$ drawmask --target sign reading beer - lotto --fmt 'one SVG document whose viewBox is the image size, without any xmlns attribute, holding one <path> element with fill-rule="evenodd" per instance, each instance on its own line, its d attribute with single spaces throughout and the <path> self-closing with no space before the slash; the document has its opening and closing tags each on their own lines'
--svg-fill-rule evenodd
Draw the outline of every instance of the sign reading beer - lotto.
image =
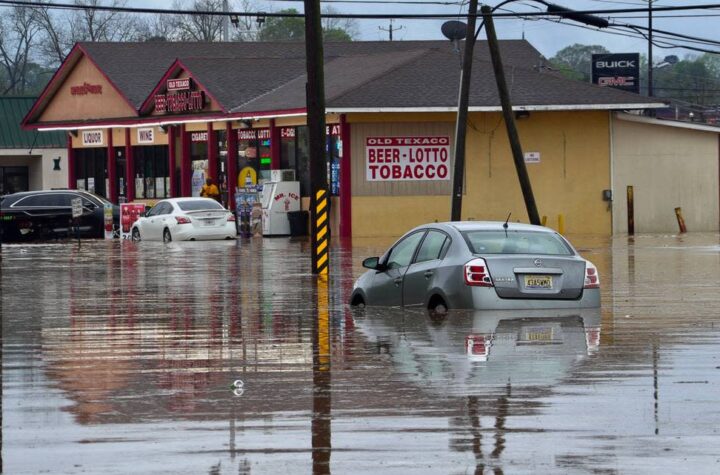
<svg viewBox="0 0 720 475">
<path fill-rule="evenodd" d="M 620 54 L 592 54 L 592 82 L 600 86 L 610 87 L 635 93 L 639 93 L 640 82 L 639 77 L 639 70 L 640 62 L 639 53 L 624 53 Z"/>
<path fill-rule="evenodd" d="M 450 180 L 450 136 L 436 136 L 422 137 L 402 136 L 400 137 L 366 137 L 366 180 L 371 181 L 413 181 Z"/>
</svg>

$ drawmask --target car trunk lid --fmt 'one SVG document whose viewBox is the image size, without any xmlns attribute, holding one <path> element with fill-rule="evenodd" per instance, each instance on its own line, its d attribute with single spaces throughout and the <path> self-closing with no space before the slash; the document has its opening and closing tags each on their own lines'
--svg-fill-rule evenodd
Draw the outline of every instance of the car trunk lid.
<svg viewBox="0 0 720 475">
<path fill-rule="evenodd" d="M 221 227 L 225 225 L 228 215 L 228 211 L 224 210 L 198 210 L 194 211 L 186 211 L 185 214 L 191 218 L 191 221 L 194 228 L 217 227 Z"/>
<path fill-rule="evenodd" d="M 585 260 L 575 256 L 544 256 L 540 257 L 528 255 L 484 255 L 497 295 L 502 298 L 547 299 L 579 299 L 582 293 L 585 275 Z"/>
</svg>

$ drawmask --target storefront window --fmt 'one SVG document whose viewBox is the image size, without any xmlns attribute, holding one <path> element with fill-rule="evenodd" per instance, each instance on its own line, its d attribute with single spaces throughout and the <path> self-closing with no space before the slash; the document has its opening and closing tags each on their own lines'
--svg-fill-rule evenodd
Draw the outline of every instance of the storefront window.
<svg viewBox="0 0 720 475">
<path fill-rule="evenodd" d="M 162 146 L 139 146 L 133 147 L 133 154 L 135 170 L 135 197 L 141 199 L 153 199 L 169 197 L 168 146 L 160 145 Z"/>
<path fill-rule="evenodd" d="M 295 127 L 284 127 L 280 129 L 281 144 L 280 157 L 280 163 L 281 169 L 289 169 L 296 170 L 296 131 Z"/>
<path fill-rule="evenodd" d="M 20 166 L 22 167 L 0 167 L 0 196 L 13 193 L 25 191 L 29 191 L 28 182 L 29 184 L 28 175 L 28 167 Z"/>
<path fill-rule="evenodd" d="M 201 190 L 209 173 L 208 166 L 208 143 L 207 145 L 208 136 L 208 132 L 191 132 L 191 165 L 192 173 L 191 184 L 192 196 L 200 196 Z"/>
<path fill-rule="evenodd" d="M 107 159 L 107 148 L 84 148 L 75 150 L 75 161 L 76 189 L 87 190 L 107 198 L 106 188 L 105 184 L 107 175 L 106 169 Z"/>
<path fill-rule="evenodd" d="M 238 129 L 238 166 L 239 176 L 245 177 L 248 183 L 237 183 L 240 186 L 255 184 L 261 180 L 268 180 L 270 177 L 271 161 L 270 140 L 270 129 Z M 253 175 L 255 178 L 255 183 L 251 183 Z M 252 173 L 247 172 L 247 168 L 252 169 Z"/>
</svg>

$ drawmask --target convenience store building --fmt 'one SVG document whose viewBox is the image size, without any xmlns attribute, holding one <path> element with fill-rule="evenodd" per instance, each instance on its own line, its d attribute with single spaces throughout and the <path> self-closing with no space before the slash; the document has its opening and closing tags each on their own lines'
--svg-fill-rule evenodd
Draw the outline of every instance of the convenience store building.
<svg viewBox="0 0 720 475">
<path fill-rule="evenodd" d="M 79 43 L 74 47 L 23 121 L 24 128 L 67 132 L 68 187 L 89 189 L 116 202 L 196 195 L 204 177 L 211 176 L 220 183 L 224 202 L 232 208 L 234 188 L 268 178 L 272 169 L 294 169 L 307 209 L 309 179 L 305 100 L 305 51 L 302 43 Z M 326 155 L 332 199 L 332 232 L 342 237 L 397 236 L 416 224 L 449 219 L 454 129 L 460 58 L 450 42 L 439 41 L 329 43 L 325 45 L 325 73 L 327 138 Z M 548 68 L 539 53 L 525 40 L 506 40 L 500 43 L 520 134 L 540 212 L 552 219 L 562 213 L 570 233 L 610 234 L 613 230 L 612 206 L 603 200 L 603 190 L 612 190 L 613 125 L 618 111 L 632 112 L 663 105 L 646 97 L 566 79 Z M 510 211 L 514 218 L 525 220 L 525 210 L 504 129 L 486 43 L 477 43 L 470 98 L 463 219 L 504 219 Z"/>
</svg>

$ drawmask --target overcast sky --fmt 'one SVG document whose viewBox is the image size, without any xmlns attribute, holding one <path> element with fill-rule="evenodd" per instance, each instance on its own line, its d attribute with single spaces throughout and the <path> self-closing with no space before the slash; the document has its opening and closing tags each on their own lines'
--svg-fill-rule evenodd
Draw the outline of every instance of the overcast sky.
<svg viewBox="0 0 720 475">
<path fill-rule="evenodd" d="M 521 38 L 524 30 L 527 39 L 547 57 L 553 56 L 557 50 L 574 43 L 601 44 L 613 52 L 647 52 L 647 41 L 643 39 L 628 38 L 599 31 L 592 31 L 570 25 L 571 21 L 560 24 L 545 20 L 533 21 L 503 20 L 497 22 L 496 27 L 499 36 L 504 39 Z M 656 13 L 653 27 L 720 41 L 720 34 L 717 26 L 720 19 L 720 10 Z M 432 0 L 427 0 L 425 5 L 324 3 L 339 12 L 356 13 L 459 13 L 460 5 L 435 5 Z M 394 33 L 395 40 L 443 39 L 439 28 L 444 21 L 426 20 L 395 20 L 394 27 L 403 27 Z M 554 0 L 553 3 L 578 10 L 617 9 L 647 6 L 647 0 Z M 388 38 L 388 33 L 378 30 L 380 26 L 387 28 L 390 23 L 386 20 L 357 20 L 361 40 L 383 40 Z M 302 11 L 302 1 L 256 0 L 258 6 L 268 11 L 275 11 L 285 8 L 295 8 Z M 696 5 L 709 4 L 709 0 L 656 0 L 653 5 L 657 7 L 679 5 Z M 516 11 L 536 11 L 541 5 L 527 0 L 507 4 L 507 8 Z M 690 52 L 683 49 L 666 50 L 654 47 L 654 57 L 661 58 L 672 53 L 681 57 Z M 633 14 L 636 19 L 624 18 L 615 21 L 647 26 L 647 14 Z M 694 17 L 674 18 L 660 18 L 669 15 L 698 15 Z M 501 0 L 486 0 L 485 4 L 496 5 Z M 436 0 L 445 4 L 454 0 Z M 720 50 L 719 46 L 707 48 Z M 461 11 L 467 12 L 466 4 Z M 707 16 L 714 14 L 719 17 Z"/>
</svg>

